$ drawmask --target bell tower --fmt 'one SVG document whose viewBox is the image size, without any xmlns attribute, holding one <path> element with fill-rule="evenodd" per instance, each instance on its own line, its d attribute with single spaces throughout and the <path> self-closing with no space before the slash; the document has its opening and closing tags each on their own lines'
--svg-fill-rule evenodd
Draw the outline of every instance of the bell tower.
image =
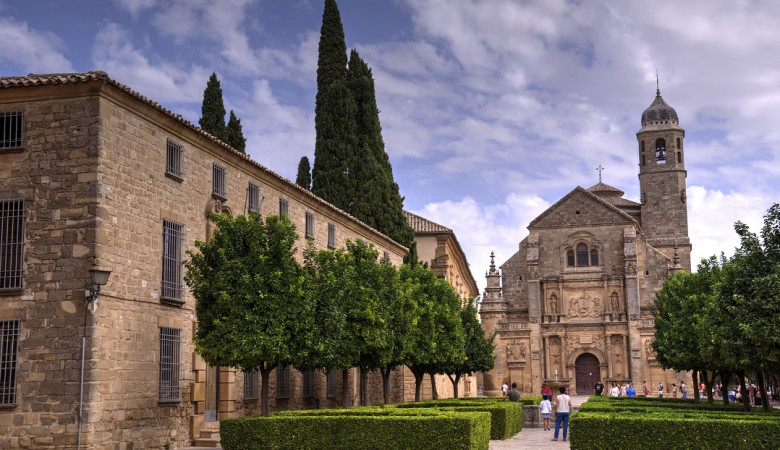
<svg viewBox="0 0 780 450">
<path fill-rule="evenodd" d="M 653 102 L 643 113 L 641 119 L 642 127 L 637 133 L 639 160 L 639 175 L 641 198 L 641 228 L 649 244 L 661 251 L 670 259 L 677 258 L 682 269 L 690 271 L 691 267 L 690 253 L 691 246 L 688 234 L 686 176 L 684 146 L 685 130 L 680 127 L 676 111 L 666 103 L 658 90 Z"/>
</svg>

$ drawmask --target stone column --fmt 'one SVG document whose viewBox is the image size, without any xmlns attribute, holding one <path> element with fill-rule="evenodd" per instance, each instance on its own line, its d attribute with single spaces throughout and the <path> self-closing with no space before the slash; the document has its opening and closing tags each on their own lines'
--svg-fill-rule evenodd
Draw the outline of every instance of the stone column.
<svg viewBox="0 0 780 450">
<path fill-rule="evenodd" d="M 606 356 L 608 368 L 608 378 L 613 378 L 613 370 L 612 353 L 611 349 L 612 345 L 611 338 L 612 335 L 608 334 L 605 337 Z"/>
</svg>

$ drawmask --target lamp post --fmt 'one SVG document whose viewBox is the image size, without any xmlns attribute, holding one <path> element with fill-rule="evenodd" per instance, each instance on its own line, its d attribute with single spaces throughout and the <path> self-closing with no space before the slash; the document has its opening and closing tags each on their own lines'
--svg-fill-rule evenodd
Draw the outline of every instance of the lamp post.
<svg viewBox="0 0 780 450">
<path fill-rule="evenodd" d="M 101 287 L 107 284 L 111 271 L 95 269 L 89 269 L 90 274 L 91 288 L 86 290 L 85 295 L 87 299 L 87 308 L 91 308 L 94 313 L 97 303 L 97 298 L 99 294 Z M 77 449 L 80 449 L 81 437 L 81 432 L 83 420 L 83 404 L 84 382 L 85 351 L 86 335 L 86 318 L 87 314 L 85 310 L 84 332 L 82 338 L 81 366 L 80 385 L 80 393 L 78 421 Z"/>
</svg>

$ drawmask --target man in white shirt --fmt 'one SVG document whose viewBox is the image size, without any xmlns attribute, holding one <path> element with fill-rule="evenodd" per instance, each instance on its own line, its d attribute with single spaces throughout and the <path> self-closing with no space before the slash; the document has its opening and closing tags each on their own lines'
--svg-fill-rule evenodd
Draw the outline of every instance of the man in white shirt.
<svg viewBox="0 0 780 450">
<path fill-rule="evenodd" d="M 503 399 L 507 399 L 508 387 L 506 380 L 502 386 L 502 393 Z"/>
<path fill-rule="evenodd" d="M 556 418 L 554 436 L 553 441 L 558 441 L 559 427 L 563 426 L 563 441 L 566 441 L 567 437 L 568 424 L 571 407 L 571 398 L 565 394 L 566 390 L 563 386 L 558 389 L 560 393 L 557 397 L 554 405 L 556 409 Z"/>
</svg>

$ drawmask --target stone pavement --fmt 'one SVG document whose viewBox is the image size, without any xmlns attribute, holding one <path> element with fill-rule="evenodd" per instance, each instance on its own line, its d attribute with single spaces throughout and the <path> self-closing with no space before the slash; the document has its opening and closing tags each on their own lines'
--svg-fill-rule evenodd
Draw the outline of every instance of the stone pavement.
<svg viewBox="0 0 780 450">
<path fill-rule="evenodd" d="M 520 450 L 543 449 L 570 449 L 569 441 L 562 441 L 562 430 L 559 431 L 559 441 L 551 441 L 554 435 L 554 415 L 551 416 L 551 430 L 545 432 L 543 428 L 524 428 L 521 432 L 506 440 L 491 440 L 489 450 Z M 588 399 L 588 396 L 572 396 L 572 407 L 578 407 Z"/>
</svg>

